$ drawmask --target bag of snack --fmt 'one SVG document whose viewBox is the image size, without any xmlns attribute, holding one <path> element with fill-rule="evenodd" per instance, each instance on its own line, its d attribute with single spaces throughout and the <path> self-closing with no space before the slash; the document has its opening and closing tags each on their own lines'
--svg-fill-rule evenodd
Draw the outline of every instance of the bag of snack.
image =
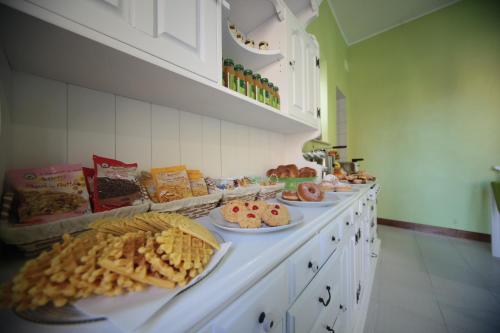
<svg viewBox="0 0 500 333">
<path fill-rule="evenodd" d="M 187 170 L 187 172 L 190 183 L 192 194 L 194 196 L 200 196 L 207 195 L 208 191 L 207 184 L 200 170 Z"/>
<path fill-rule="evenodd" d="M 91 168 L 83 167 L 82 166 L 82 170 L 84 177 L 86 186 L 90 201 L 91 206 L 93 211 L 93 198 L 94 182 L 95 170 Z"/>
<path fill-rule="evenodd" d="M 140 184 L 146 192 L 150 200 L 154 202 L 159 202 L 157 201 L 156 192 L 156 186 L 153 178 L 151 174 L 152 173 L 150 173 L 146 171 L 142 171 L 139 177 L 139 182 Z"/>
<path fill-rule="evenodd" d="M 59 165 L 42 168 L 34 168 L 14 170 L 8 173 L 8 179 L 13 188 L 16 193 L 18 205 L 17 212 L 19 217 L 20 223 L 27 224 L 42 223 L 85 214 L 91 212 L 88 193 L 86 187 L 81 165 L 77 164 L 71 165 Z"/>
<path fill-rule="evenodd" d="M 156 168 L 151 170 L 151 173 L 155 182 L 156 188 L 156 194 L 158 202 L 166 202 L 192 197 L 192 194 L 189 180 L 185 166 L 181 165 L 182 166 L 177 166 L 162 168 Z"/>
<path fill-rule="evenodd" d="M 105 211 L 121 207 L 140 204 L 143 202 L 140 188 L 137 182 L 137 163 L 129 164 L 116 160 L 93 155 L 95 175 L 93 199 L 95 212 Z"/>
</svg>

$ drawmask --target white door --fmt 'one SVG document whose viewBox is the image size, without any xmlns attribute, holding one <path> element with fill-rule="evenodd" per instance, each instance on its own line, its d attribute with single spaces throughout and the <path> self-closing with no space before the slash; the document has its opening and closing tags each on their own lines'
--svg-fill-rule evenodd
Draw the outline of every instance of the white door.
<svg viewBox="0 0 500 333">
<path fill-rule="evenodd" d="M 81 0 L 77 1 L 59 0 L 28 0 L 31 2 L 68 19 L 116 39 L 187 70 L 211 80 L 217 82 L 220 75 L 220 60 L 217 55 L 219 42 L 217 38 L 218 20 L 221 3 L 217 0 Z"/>
<path fill-rule="evenodd" d="M 320 110 L 320 103 L 319 96 L 320 87 L 319 58 L 319 47 L 317 42 L 315 38 L 310 35 L 306 36 L 307 41 L 305 54 L 306 52 L 306 77 L 305 81 L 306 101 L 306 110 L 307 115 L 313 119 L 317 117 Z"/>
<path fill-rule="evenodd" d="M 289 62 L 291 73 L 291 93 L 290 110 L 293 114 L 302 118 L 306 111 L 305 81 L 305 42 L 303 30 L 296 28 L 291 31 L 291 49 Z"/>
</svg>

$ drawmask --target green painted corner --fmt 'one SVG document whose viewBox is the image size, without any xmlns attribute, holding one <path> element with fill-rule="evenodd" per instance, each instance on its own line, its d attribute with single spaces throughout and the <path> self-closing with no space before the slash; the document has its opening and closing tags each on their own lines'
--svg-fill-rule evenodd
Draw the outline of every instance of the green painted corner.
<svg viewBox="0 0 500 333">
<path fill-rule="evenodd" d="M 491 181 L 500 178 L 490 167 L 500 164 L 500 2 L 489 0 L 465 0 L 349 47 L 344 42 L 326 1 L 322 4 L 319 17 L 309 26 L 309 31 L 316 35 L 320 44 L 322 59 L 328 66 L 321 83 L 326 79 L 328 115 L 325 126 L 329 142 L 335 143 L 335 87 L 339 87 L 347 97 L 348 129 L 348 144 L 351 156 L 365 157 L 364 168 L 377 176 L 383 188 L 380 201 L 379 216 L 386 218 L 485 233 L 490 233 L 487 189 Z M 343 60 L 348 60 L 350 72 L 345 71 Z"/>
</svg>

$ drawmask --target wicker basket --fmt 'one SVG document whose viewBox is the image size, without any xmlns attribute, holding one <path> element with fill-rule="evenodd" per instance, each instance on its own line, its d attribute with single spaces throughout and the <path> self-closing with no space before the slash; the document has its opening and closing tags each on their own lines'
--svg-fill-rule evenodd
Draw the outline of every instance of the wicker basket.
<svg viewBox="0 0 500 333">
<path fill-rule="evenodd" d="M 112 217 L 126 217 L 145 212 L 149 210 L 150 203 L 148 202 L 140 205 L 124 207 L 113 210 L 79 216 L 41 224 L 25 225 L 13 223 L 11 219 L 2 219 L 0 222 L 0 238 L 4 243 L 15 246 L 22 250 L 27 256 L 35 255 L 46 249 L 50 248 L 52 244 L 59 242 L 65 233 L 73 235 L 80 233 L 89 229 L 88 225 L 98 219 Z"/>
<path fill-rule="evenodd" d="M 208 215 L 210 211 L 217 207 L 222 197 L 222 192 L 216 192 L 208 195 L 183 199 L 164 203 L 152 203 L 150 208 L 152 211 L 167 212 L 177 213 L 194 219 L 197 218 Z"/>
<path fill-rule="evenodd" d="M 237 200 L 250 201 L 254 201 L 257 197 L 257 195 L 260 190 L 260 185 L 251 185 L 246 187 L 240 187 L 233 190 L 225 190 L 221 191 L 222 195 L 222 199 L 221 204 L 223 205 L 230 201 Z"/>
<path fill-rule="evenodd" d="M 278 184 L 266 186 L 261 186 L 259 191 L 257 195 L 257 199 L 260 200 L 267 200 L 276 198 L 277 195 L 282 192 L 285 186 L 286 185 L 282 183 L 278 183 Z"/>
</svg>

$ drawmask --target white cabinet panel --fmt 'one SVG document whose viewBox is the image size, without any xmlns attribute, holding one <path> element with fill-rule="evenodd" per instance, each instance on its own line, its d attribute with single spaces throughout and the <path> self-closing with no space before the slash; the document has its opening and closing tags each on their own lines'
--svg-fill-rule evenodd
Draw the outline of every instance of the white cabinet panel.
<svg viewBox="0 0 500 333">
<path fill-rule="evenodd" d="M 41 167 L 53 164 L 62 164 L 67 162 L 67 134 L 66 123 L 67 119 L 66 108 L 66 85 L 58 82 L 20 73 L 14 73 L 13 78 L 12 110 L 10 116 L 10 128 L 11 142 L 8 153 L 9 159 L 7 168 Z"/>
<path fill-rule="evenodd" d="M 296 28 L 294 28 L 291 34 L 291 56 L 290 60 L 291 72 L 291 86 L 292 88 L 290 106 L 294 112 L 304 113 L 306 108 L 305 84 L 305 54 L 304 35 L 303 31 Z"/>
<path fill-rule="evenodd" d="M 202 117 L 203 135 L 202 140 L 203 162 L 202 172 L 207 176 L 212 177 L 221 177 L 221 122 L 217 119 L 206 117 Z"/>
<path fill-rule="evenodd" d="M 82 163 L 88 166 L 93 166 L 92 157 L 93 154 L 114 158 L 115 156 L 115 95 L 104 93 L 76 86 L 68 85 L 68 161 L 71 163 Z"/>
<path fill-rule="evenodd" d="M 340 231 L 341 231 L 340 225 L 342 221 L 342 217 L 337 218 L 328 225 L 320 232 L 321 254 L 321 263 L 324 263 L 332 254 L 336 250 L 339 245 L 341 241 L 341 235 Z"/>
<path fill-rule="evenodd" d="M 151 170 L 151 104 L 118 96 L 116 98 L 116 158 L 127 163 L 137 163 L 140 170 Z"/>
<path fill-rule="evenodd" d="M 220 8 L 220 3 L 216 0 L 186 0 L 182 1 L 174 0 L 103 0 L 81 1 L 53 0 L 30 0 L 30 1 L 59 15 L 130 45 L 192 72 L 217 82 L 220 76 L 219 44 L 217 40 L 218 35 L 217 31 Z"/>
<path fill-rule="evenodd" d="M 285 315 L 288 304 L 287 290 L 288 288 L 286 270 L 284 265 L 280 265 L 267 275 L 233 303 L 229 306 L 218 316 L 212 321 L 213 325 L 213 332 L 221 333 L 244 332 L 248 333 L 257 332 L 283 332 L 283 319 Z"/>
<path fill-rule="evenodd" d="M 320 243 L 318 237 L 314 237 L 310 240 L 293 254 L 288 260 L 290 280 L 290 300 L 293 301 L 319 270 L 321 266 Z"/>
<path fill-rule="evenodd" d="M 202 116 L 181 111 L 180 114 L 180 136 L 181 158 L 181 163 L 185 165 L 189 169 L 202 169 Z"/>
<path fill-rule="evenodd" d="M 156 168 L 175 165 L 179 165 L 181 160 L 180 155 L 180 145 L 179 141 L 180 137 L 180 116 L 177 110 L 153 104 L 152 107 L 152 132 L 151 136 L 152 140 L 152 167 Z"/>
</svg>

